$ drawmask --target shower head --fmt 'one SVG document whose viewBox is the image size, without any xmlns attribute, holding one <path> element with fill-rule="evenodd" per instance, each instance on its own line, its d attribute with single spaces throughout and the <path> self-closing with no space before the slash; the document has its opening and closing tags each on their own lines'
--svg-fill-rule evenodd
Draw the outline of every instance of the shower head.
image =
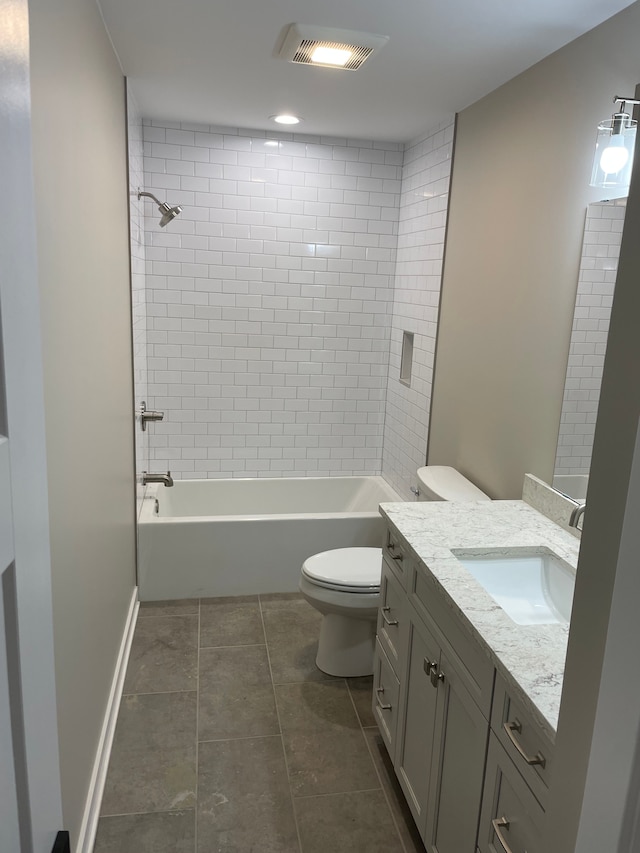
<svg viewBox="0 0 640 853">
<path fill-rule="evenodd" d="M 158 207 L 162 213 L 160 221 L 160 227 L 165 227 L 168 223 L 182 212 L 182 208 L 178 205 L 171 207 L 165 203 L 164 203 Z"/>
<path fill-rule="evenodd" d="M 138 189 L 138 199 L 145 197 L 151 198 L 156 204 L 161 214 L 160 227 L 164 227 L 182 212 L 182 208 L 178 205 L 174 206 L 170 206 L 165 202 L 160 202 L 153 194 Z"/>
</svg>

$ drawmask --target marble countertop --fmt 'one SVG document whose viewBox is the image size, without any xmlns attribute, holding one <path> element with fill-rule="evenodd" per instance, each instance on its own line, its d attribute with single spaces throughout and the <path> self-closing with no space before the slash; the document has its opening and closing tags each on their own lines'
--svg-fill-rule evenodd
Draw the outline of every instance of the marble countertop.
<svg viewBox="0 0 640 853">
<path fill-rule="evenodd" d="M 497 549 L 547 548 L 567 562 L 575 571 L 580 543 L 578 539 L 523 501 L 492 501 L 488 502 L 426 502 L 381 504 L 380 510 L 418 561 L 419 569 L 429 571 L 439 587 L 448 606 L 458 614 L 464 627 L 478 641 L 515 694 L 530 710 L 553 740 L 557 727 L 569 628 L 563 625 L 516 625 L 455 557 L 451 550 L 463 549 L 480 553 Z"/>
</svg>

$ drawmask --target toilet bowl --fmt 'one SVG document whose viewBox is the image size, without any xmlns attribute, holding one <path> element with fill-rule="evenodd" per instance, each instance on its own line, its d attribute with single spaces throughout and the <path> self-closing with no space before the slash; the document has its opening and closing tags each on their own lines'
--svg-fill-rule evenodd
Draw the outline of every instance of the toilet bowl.
<svg viewBox="0 0 640 853">
<path fill-rule="evenodd" d="M 378 609 L 380 601 L 382 548 L 353 547 L 328 550 L 307 558 L 302 567 L 299 588 L 304 598 L 323 615 L 316 661 L 318 668 L 328 674 L 341 677 L 363 676 L 372 674 Z M 447 466 L 426 466 L 417 470 L 419 500 L 434 501 L 438 500 L 467 501 L 490 500 L 490 498 L 456 470 Z"/>
<path fill-rule="evenodd" d="M 355 547 L 330 550 L 309 557 L 303 564 L 299 587 L 304 598 L 323 615 L 316 659 L 317 668 L 328 674 L 343 677 L 370 675 L 373 671 L 373 656 L 375 641 L 377 613 L 379 605 L 382 558 L 382 548 Z"/>
</svg>

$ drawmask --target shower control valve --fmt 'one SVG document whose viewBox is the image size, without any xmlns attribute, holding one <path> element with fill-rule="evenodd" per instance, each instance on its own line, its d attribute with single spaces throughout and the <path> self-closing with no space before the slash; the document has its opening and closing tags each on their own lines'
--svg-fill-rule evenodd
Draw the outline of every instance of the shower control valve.
<svg viewBox="0 0 640 853">
<path fill-rule="evenodd" d="M 139 409 L 141 427 L 142 431 L 146 431 L 147 422 L 151 422 L 162 421 L 164 417 L 164 412 L 156 411 L 148 411 L 146 407 L 146 403 L 144 400 L 140 406 L 140 411 Z"/>
</svg>

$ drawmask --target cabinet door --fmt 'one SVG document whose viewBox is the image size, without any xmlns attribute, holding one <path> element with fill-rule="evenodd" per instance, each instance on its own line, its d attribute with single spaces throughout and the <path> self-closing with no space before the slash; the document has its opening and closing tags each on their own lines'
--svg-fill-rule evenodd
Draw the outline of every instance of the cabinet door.
<svg viewBox="0 0 640 853">
<path fill-rule="evenodd" d="M 471 853 L 475 850 L 481 803 L 485 762 L 490 725 L 473 700 L 462 679 L 455 655 L 442 650 L 439 669 L 434 678 L 438 684 L 438 701 L 425 838 L 428 853 Z"/>
<path fill-rule="evenodd" d="M 528 786 L 522 778 L 496 737 L 492 733 L 488 755 L 486 777 L 478 844 L 480 853 L 504 853 L 508 851 L 515 853 L 544 853 L 548 846 L 544 841 L 544 812 Z"/>
<path fill-rule="evenodd" d="M 401 698 L 395 769 L 402 788 L 419 830 L 424 831 L 430 772 L 434 729 L 438 691 L 430 679 L 430 670 L 438 663 L 440 651 L 438 644 L 422 623 L 409 616 L 409 630 L 408 653 L 404 682 L 401 686 Z"/>
</svg>

